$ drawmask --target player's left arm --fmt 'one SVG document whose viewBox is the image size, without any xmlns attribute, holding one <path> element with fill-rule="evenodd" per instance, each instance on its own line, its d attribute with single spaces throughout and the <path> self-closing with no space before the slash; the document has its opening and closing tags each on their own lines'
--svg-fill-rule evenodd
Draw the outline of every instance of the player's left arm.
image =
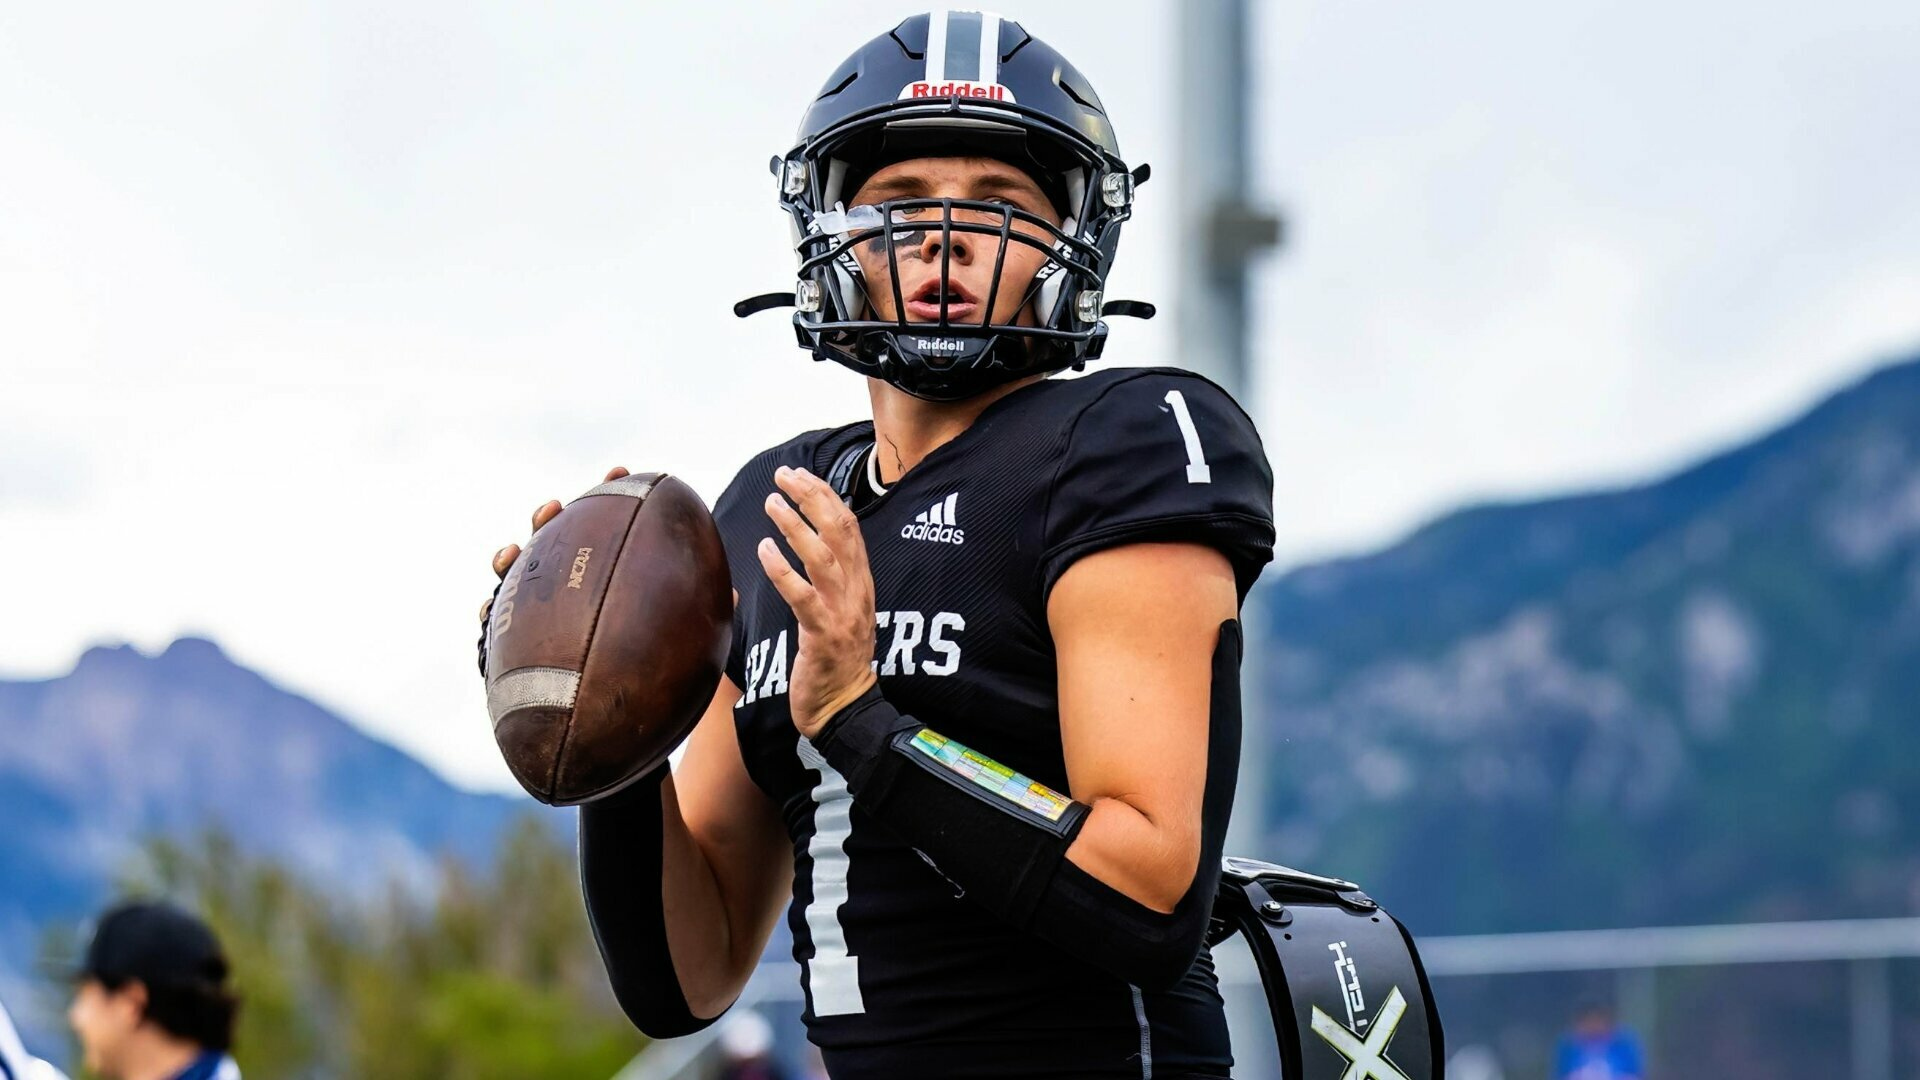
<svg viewBox="0 0 1920 1080">
<path fill-rule="evenodd" d="M 1234 570 L 1218 549 L 1191 543 L 1149 543 L 1110 548 L 1078 559 L 1058 578 L 1046 610 L 1056 648 L 1063 751 L 1073 797 L 1089 806 L 1089 814 L 1065 856 L 1074 866 L 1154 912 L 1172 914 L 1195 882 L 1202 849 L 1203 799 L 1208 778 L 1213 659 L 1222 624 L 1238 617 Z"/>
</svg>

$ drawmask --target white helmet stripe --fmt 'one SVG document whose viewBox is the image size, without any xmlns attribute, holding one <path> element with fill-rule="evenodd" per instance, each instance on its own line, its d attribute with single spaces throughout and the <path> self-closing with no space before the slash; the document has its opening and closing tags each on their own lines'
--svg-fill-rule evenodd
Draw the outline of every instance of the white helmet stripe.
<svg viewBox="0 0 1920 1080">
<path fill-rule="evenodd" d="M 951 81 L 998 85 L 1000 31 L 1003 20 L 999 15 L 985 12 L 936 10 L 928 14 L 928 33 L 925 57 L 925 81 L 936 84 Z"/>
<path fill-rule="evenodd" d="M 981 19 L 977 81 L 986 84 L 998 84 L 999 47 L 1001 17 L 991 13 L 981 13 Z"/>
<path fill-rule="evenodd" d="M 925 54 L 925 80 L 930 83 L 939 83 L 946 80 L 946 59 L 949 11 L 937 10 L 929 13 L 928 39 Z"/>
</svg>

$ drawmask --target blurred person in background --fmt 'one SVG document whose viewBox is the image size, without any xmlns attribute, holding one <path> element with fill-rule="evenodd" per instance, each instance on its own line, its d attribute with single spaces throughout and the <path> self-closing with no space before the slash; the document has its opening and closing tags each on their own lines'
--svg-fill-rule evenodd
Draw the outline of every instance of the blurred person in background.
<svg viewBox="0 0 1920 1080">
<path fill-rule="evenodd" d="M 788 1080 L 788 1074 L 772 1056 L 774 1036 L 771 1024 L 758 1012 L 748 1009 L 729 1016 L 722 1029 L 719 1041 L 724 1062 L 717 1080 Z"/>
<path fill-rule="evenodd" d="M 77 976 L 78 986 L 67 1017 L 80 1043 L 85 1068 L 105 1080 L 241 1080 L 238 1068 L 228 1055 L 239 1002 L 227 985 L 229 964 L 211 929 L 198 918 L 169 904 L 135 901 L 110 910 L 101 919 Z"/>
<path fill-rule="evenodd" d="M 0 1002 L 0 1080 L 67 1080 L 64 1074 L 51 1064 L 28 1053 L 13 1024 L 4 1004 Z"/>
<path fill-rule="evenodd" d="M 1572 1028 L 1562 1036 L 1556 1049 L 1553 1080 L 1645 1080 L 1644 1057 L 1638 1038 L 1630 1031 L 1618 1024 L 1610 1007 L 1598 1002 L 1589 1002 L 1582 1005 L 1576 1013 Z"/>
<path fill-rule="evenodd" d="M 1505 1074 L 1496 1053 L 1485 1045 L 1473 1044 L 1460 1049 L 1449 1058 L 1446 1065 L 1446 1075 L 1452 1080 L 1505 1080 Z"/>
</svg>

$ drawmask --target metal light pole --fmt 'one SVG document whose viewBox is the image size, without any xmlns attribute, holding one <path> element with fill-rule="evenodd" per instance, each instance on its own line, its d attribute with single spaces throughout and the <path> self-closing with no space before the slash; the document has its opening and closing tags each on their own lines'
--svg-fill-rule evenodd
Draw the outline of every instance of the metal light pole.
<svg viewBox="0 0 1920 1080">
<path fill-rule="evenodd" d="M 1182 364 L 1214 380 L 1248 406 L 1253 392 L 1248 341 L 1248 270 L 1252 258 L 1280 243 L 1280 220 L 1250 203 L 1249 123 L 1251 110 L 1249 68 L 1249 6 L 1246 0 L 1183 0 L 1176 9 L 1180 24 L 1178 70 L 1180 235 L 1200 240 L 1180 245 L 1177 332 Z M 1270 747 L 1263 706 L 1265 628 L 1257 589 L 1241 612 L 1246 655 L 1242 673 L 1243 733 L 1235 810 L 1227 840 L 1229 854 L 1266 858 L 1266 774 Z M 1264 1001 L 1241 993 L 1227 1003 L 1238 1075 L 1279 1075 L 1274 1037 Z"/>
<path fill-rule="evenodd" d="M 1248 191 L 1250 92 L 1248 42 L 1250 19 L 1246 0 L 1192 0 L 1179 4 L 1180 31 L 1178 64 L 1181 234 L 1201 241 L 1181 245 L 1177 330 L 1186 366 L 1211 378 L 1239 397 L 1248 391 L 1249 364 L 1247 344 L 1247 269 L 1252 258 L 1280 242 L 1280 219 L 1250 204 Z"/>
</svg>

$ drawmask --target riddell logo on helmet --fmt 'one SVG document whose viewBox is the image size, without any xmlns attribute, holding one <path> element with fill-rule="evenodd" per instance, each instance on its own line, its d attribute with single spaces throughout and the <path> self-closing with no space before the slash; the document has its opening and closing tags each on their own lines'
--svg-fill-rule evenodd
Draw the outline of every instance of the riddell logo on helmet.
<svg viewBox="0 0 1920 1080">
<path fill-rule="evenodd" d="M 963 343 L 957 339 L 947 338 L 915 338 L 915 347 L 922 352 L 960 352 L 964 347 Z"/>
<path fill-rule="evenodd" d="M 995 101 L 1016 102 L 1014 95 L 1003 85 L 965 81 L 950 81 L 938 83 L 920 81 L 905 85 L 899 95 L 899 99 L 964 98 L 975 98 Z"/>
</svg>

